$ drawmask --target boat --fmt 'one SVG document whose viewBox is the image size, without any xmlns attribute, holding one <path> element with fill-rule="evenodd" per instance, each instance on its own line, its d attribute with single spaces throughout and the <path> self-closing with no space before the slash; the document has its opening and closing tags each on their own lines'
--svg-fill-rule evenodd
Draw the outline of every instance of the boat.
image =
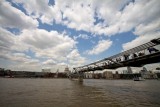
<svg viewBox="0 0 160 107">
<path fill-rule="evenodd" d="M 132 79 L 135 81 L 144 81 L 145 79 L 141 77 L 136 77 Z"/>
</svg>

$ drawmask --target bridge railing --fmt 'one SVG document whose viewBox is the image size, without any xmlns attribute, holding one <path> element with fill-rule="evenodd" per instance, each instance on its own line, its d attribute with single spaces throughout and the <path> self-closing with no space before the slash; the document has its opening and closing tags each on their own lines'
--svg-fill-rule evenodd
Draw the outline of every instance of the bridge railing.
<svg viewBox="0 0 160 107">
<path fill-rule="evenodd" d="M 142 56 L 146 55 L 146 51 L 148 51 L 150 53 L 153 51 L 160 51 L 153 47 L 159 45 L 160 43 L 160 38 L 156 38 L 158 39 L 154 39 L 149 42 L 146 43 L 131 49 L 125 51 L 120 53 L 107 58 L 105 58 L 96 62 L 90 64 L 75 68 L 74 69 L 75 72 L 82 72 L 93 71 L 99 69 L 97 70 L 104 69 L 106 67 L 107 69 L 107 66 L 112 66 L 113 64 L 122 65 L 122 62 L 127 60 L 136 58 Z"/>
</svg>

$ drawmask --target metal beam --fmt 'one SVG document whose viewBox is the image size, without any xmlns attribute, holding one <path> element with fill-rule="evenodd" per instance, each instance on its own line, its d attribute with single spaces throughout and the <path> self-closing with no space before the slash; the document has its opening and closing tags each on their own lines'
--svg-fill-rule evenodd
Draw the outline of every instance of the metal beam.
<svg viewBox="0 0 160 107">
<path fill-rule="evenodd" d="M 87 65 L 82 66 L 74 68 L 76 72 L 77 68 L 79 72 L 80 71 L 85 71 L 86 67 L 85 69 L 86 66 L 89 70 L 93 69 L 97 69 L 92 67 L 91 68 L 91 69 L 87 67 L 92 66 L 97 66 L 102 68 L 103 70 L 103 67 L 98 65 L 98 64 L 102 64 L 104 62 L 108 62 L 109 61 L 113 62 L 119 66 L 120 67 L 125 65 L 121 62 L 123 62 L 125 61 L 117 62 L 112 59 L 120 57 L 124 57 L 124 55 L 128 54 L 129 55 L 140 52 L 141 51 L 148 49 L 150 47 L 152 47 L 160 44 L 160 38 L 156 38 L 158 39 L 154 39 L 149 42 L 146 43 L 141 45 L 125 51 L 120 53 L 107 58 L 105 58 L 101 60 L 91 63 Z"/>
</svg>

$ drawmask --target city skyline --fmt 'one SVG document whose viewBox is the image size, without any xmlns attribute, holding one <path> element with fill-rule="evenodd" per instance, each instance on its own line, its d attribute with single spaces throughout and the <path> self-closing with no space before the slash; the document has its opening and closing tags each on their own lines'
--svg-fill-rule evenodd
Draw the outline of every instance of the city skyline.
<svg viewBox="0 0 160 107">
<path fill-rule="evenodd" d="M 77 1 L 73 0 L 34 0 L 36 1 L 28 0 L 2 0 L 0 3 L 0 47 L 1 51 L 0 56 L 0 67 L 5 68 L 16 70 L 29 70 L 39 71 L 44 68 L 59 69 L 64 69 L 67 65 L 71 68 L 87 64 L 113 55 L 142 44 L 147 42 L 152 39 L 160 37 L 160 0 L 118 0 L 117 2 L 110 0 L 102 0 L 101 2 L 98 0 L 87 0 L 89 1 L 81 0 Z M 153 69 L 159 66 L 160 64 L 159 63 L 146 66 L 149 69 Z"/>
</svg>

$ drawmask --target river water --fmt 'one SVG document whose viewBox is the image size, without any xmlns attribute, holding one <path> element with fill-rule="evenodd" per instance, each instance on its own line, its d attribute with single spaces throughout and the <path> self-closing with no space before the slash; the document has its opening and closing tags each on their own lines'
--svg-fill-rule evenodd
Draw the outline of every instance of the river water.
<svg viewBox="0 0 160 107">
<path fill-rule="evenodd" d="M 66 79 L 37 79 L 21 78 L 23 79 L 17 78 L 0 78 L 0 107 L 148 107 L 160 107 L 160 81 L 158 80 L 135 81 L 131 80 L 111 80 L 85 79 L 83 83 L 78 83 L 77 81 L 73 81 Z"/>
</svg>

